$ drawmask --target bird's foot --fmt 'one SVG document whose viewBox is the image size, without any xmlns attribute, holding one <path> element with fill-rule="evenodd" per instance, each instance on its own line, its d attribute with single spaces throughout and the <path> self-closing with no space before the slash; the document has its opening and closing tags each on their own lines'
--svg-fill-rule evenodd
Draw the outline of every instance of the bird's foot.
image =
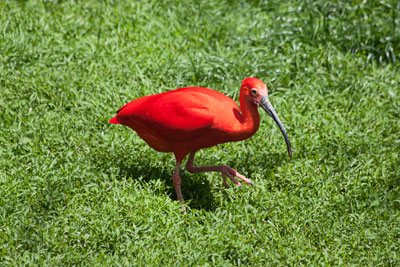
<svg viewBox="0 0 400 267">
<path fill-rule="evenodd" d="M 228 187 L 226 180 L 227 177 L 234 182 L 237 186 L 241 187 L 241 183 L 234 178 L 235 177 L 239 178 L 240 179 L 246 183 L 250 185 L 252 185 L 251 181 L 247 178 L 239 173 L 234 169 L 228 166 L 224 165 L 223 165 L 221 169 L 222 179 L 223 177 L 223 182 L 224 186 Z"/>
<path fill-rule="evenodd" d="M 181 213 L 182 215 L 186 215 L 187 214 L 185 204 L 183 203 L 181 203 Z"/>
</svg>

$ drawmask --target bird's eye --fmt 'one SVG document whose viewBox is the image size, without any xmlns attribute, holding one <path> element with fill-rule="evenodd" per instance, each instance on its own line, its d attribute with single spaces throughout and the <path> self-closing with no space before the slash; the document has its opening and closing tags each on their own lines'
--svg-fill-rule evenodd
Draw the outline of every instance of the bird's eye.
<svg viewBox="0 0 400 267">
<path fill-rule="evenodd" d="M 255 95 L 257 94 L 257 90 L 256 89 L 252 89 L 251 92 L 254 96 Z"/>
</svg>

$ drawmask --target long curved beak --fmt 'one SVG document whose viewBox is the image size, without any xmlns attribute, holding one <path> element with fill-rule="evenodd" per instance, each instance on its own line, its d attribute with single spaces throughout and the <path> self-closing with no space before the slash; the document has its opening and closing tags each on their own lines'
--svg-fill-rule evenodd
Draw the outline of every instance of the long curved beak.
<svg viewBox="0 0 400 267">
<path fill-rule="evenodd" d="M 278 125 L 284 137 L 286 143 L 289 156 L 290 157 L 292 157 L 292 153 L 290 143 L 285 129 L 283 125 L 275 111 L 270 102 L 267 96 L 263 96 L 260 102 L 260 106 L 267 112 Z"/>
</svg>

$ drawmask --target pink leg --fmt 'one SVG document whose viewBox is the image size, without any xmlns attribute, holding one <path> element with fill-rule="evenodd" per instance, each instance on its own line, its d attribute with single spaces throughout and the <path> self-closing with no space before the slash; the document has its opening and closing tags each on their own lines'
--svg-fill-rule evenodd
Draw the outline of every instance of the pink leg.
<svg viewBox="0 0 400 267">
<path fill-rule="evenodd" d="M 240 182 L 233 177 L 237 177 L 246 183 L 251 185 L 251 181 L 244 176 L 239 173 L 234 169 L 230 167 L 225 165 L 211 166 L 193 166 L 194 158 L 196 152 L 192 152 L 190 155 L 186 164 L 186 168 L 189 172 L 193 173 L 206 172 L 221 172 L 223 180 L 223 185 L 228 186 L 227 182 L 226 181 L 226 177 L 227 177 L 240 187 L 242 187 L 241 186 Z"/>
<path fill-rule="evenodd" d="M 181 163 L 177 161 L 176 166 L 174 170 L 172 178 L 177 197 L 182 206 L 182 213 L 185 214 L 186 214 L 186 210 L 184 205 L 182 193 L 181 188 L 180 168 L 180 165 Z"/>
</svg>

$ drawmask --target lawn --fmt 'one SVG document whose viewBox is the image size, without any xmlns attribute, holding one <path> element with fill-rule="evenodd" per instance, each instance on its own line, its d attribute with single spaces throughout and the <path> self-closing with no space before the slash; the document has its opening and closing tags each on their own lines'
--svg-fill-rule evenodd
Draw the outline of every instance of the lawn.
<svg viewBox="0 0 400 267">
<path fill-rule="evenodd" d="M 143 265 L 275 266 L 326 265 L 400 266 L 400 1 L 295 1 L 111 1 L 16 1 L 0 1 L 0 265 Z M 171 178 L 175 162 L 173 155 L 154 151 L 129 128 L 107 123 L 119 107 L 135 98 L 188 86 L 202 86 L 215 89 L 237 100 L 241 81 L 249 76 L 258 77 L 268 85 L 271 102 L 285 126 L 292 144 L 293 158 L 288 157 L 284 141 L 276 124 L 263 112 L 260 130 L 250 139 L 236 143 L 229 143 L 201 151 L 196 158 L 197 165 L 220 163 L 230 165 L 252 180 L 254 186 L 224 188 L 218 173 L 194 174 L 181 170 L 183 196 L 187 203 L 187 215 L 181 215 Z"/>
</svg>

